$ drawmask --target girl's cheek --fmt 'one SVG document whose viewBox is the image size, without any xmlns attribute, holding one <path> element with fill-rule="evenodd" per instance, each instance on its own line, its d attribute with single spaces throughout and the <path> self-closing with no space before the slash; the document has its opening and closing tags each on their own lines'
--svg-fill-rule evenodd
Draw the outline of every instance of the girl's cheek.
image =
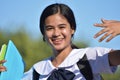
<svg viewBox="0 0 120 80">
<path fill-rule="evenodd" d="M 65 29 L 61 31 L 65 34 L 69 32 Z"/>
<path fill-rule="evenodd" d="M 46 37 L 51 37 L 53 33 L 51 32 L 45 32 Z"/>
<path fill-rule="evenodd" d="M 71 31 L 70 30 L 66 30 L 66 29 L 62 31 L 64 35 L 71 35 Z"/>
</svg>

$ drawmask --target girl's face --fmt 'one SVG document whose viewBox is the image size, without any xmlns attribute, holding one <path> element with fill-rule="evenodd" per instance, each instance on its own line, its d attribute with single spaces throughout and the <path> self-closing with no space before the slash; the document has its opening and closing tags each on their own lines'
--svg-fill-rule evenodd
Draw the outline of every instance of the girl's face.
<svg viewBox="0 0 120 80">
<path fill-rule="evenodd" d="M 45 30 L 44 28 L 45 32 L 45 38 L 48 43 L 52 46 L 52 48 L 58 51 L 60 51 L 66 48 L 71 47 L 71 38 L 73 33 L 74 35 L 74 31 L 75 30 L 71 29 L 70 25 L 65 17 L 61 15 L 58 13 L 53 15 L 52 15 L 46 18 L 45 23 Z"/>
</svg>

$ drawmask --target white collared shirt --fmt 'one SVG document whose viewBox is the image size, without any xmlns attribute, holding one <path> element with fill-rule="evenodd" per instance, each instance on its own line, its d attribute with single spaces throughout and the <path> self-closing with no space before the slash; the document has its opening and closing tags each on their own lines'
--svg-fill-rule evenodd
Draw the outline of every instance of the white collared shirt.
<svg viewBox="0 0 120 80">
<path fill-rule="evenodd" d="M 116 71 L 116 66 L 112 67 L 114 66 L 111 67 L 109 64 L 108 57 L 108 51 L 109 53 L 111 49 L 107 48 L 97 47 L 93 48 L 89 48 L 77 49 L 73 49 L 63 62 L 56 68 L 57 67 L 54 67 L 51 61 L 51 57 L 37 63 L 33 65 L 33 66 L 29 71 L 25 73 L 22 79 L 23 80 L 32 80 L 32 76 L 33 70 L 34 68 L 40 75 L 40 76 L 39 80 L 47 80 L 47 79 L 51 74 L 54 69 L 63 68 L 72 72 L 76 75 L 75 76 L 74 80 L 86 80 L 81 73 L 76 63 L 85 55 L 83 54 L 86 54 L 92 70 L 93 74 L 94 80 L 100 80 L 100 73 L 112 73 Z"/>
</svg>

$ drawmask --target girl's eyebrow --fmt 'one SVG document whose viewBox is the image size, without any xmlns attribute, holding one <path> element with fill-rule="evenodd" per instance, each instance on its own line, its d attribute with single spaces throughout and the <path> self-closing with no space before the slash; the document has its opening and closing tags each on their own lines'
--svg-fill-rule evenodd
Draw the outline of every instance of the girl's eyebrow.
<svg viewBox="0 0 120 80">
<path fill-rule="evenodd" d="M 59 26 L 63 26 L 67 24 L 59 24 Z"/>
<path fill-rule="evenodd" d="M 45 25 L 46 29 L 48 27 L 54 27 L 51 25 Z"/>
<path fill-rule="evenodd" d="M 51 25 L 45 25 L 45 27 L 54 27 Z M 65 24 L 60 24 L 57 26 L 63 26 L 67 24 Z"/>
</svg>

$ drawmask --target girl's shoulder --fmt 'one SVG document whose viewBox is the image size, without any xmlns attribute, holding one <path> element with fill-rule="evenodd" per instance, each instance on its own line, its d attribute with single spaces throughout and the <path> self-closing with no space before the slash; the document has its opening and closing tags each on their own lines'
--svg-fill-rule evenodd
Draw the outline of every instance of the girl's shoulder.
<svg viewBox="0 0 120 80">
<path fill-rule="evenodd" d="M 51 65 L 51 57 L 50 57 L 48 58 L 47 58 L 34 64 L 33 66 L 33 70 L 34 68 L 39 74 L 43 74 L 47 72 Z"/>
<path fill-rule="evenodd" d="M 51 62 L 51 57 L 49 57 L 47 58 L 42 60 L 34 64 L 34 66 L 40 65 L 39 66 L 42 64 L 43 65 L 49 62 L 50 60 Z"/>
</svg>

